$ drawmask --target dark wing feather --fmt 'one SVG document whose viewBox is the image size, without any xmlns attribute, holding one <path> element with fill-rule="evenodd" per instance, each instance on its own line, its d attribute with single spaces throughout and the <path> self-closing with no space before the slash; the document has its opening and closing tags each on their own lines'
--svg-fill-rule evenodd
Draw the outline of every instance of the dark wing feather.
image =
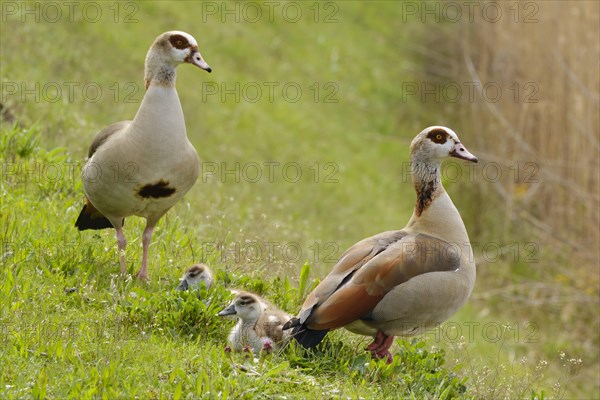
<svg viewBox="0 0 600 400">
<path fill-rule="evenodd" d="M 98 230 L 108 228 L 113 228 L 112 223 L 101 213 L 94 207 L 87 197 L 85 199 L 85 203 L 75 223 L 75 227 L 77 227 L 79 231 L 89 229 Z"/>
<path fill-rule="evenodd" d="M 320 330 L 313 330 L 308 328 L 304 325 L 296 325 L 293 329 L 291 334 L 293 338 L 305 348 L 311 348 L 317 345 L 322 341 L 329 331 L 328 329 Z"/>
</svg>

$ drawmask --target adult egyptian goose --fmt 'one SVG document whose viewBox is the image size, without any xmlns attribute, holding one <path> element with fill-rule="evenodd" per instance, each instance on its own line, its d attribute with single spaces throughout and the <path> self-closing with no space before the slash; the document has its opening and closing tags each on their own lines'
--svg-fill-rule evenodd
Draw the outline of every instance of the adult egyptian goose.
<svg viewBox="0 0 600 400">
<path fill-rule="evenodd" d="M 184 291 L 189 289 L 193 289 L 199 286 L 203 283 L 207 290 L 211 288 L 213 283 L 213 276 L 212 272 L 208 266 L 200 263 L 201 264 L 195 264 L 187 268 L 176 289 L 177 290 Z"/>
<path fill-rule="evenodd" d="M 460 142 L 456 133 L 446 127 L 432 126 L 419 133 L 412 142 L 410 149 L 411 171 L 417 199 L 412 217 L 404 229 L 384 232 L 360 241 L 344 252 L 331 272 L 307 297 L 298 316 L 287 323 L 284 329 L 293 328 L 292 335 L 304 347 L 312 347 L 319 343 L 329 330 L 343 327 L 355 333 L 375 337 L 374 342 L 366 348 L 373 356 L 391 361 L 392 357 L 389 351 L 394 335 L 409 336 L 437 326 L 448 318 L 465 303 L 474 286 L 476 270 L 468 235 L 460 215 L 442 185 L 440 174 L 441 161 L 448 156 L 474 162 L 478 161 Z"/>
<path fill-rule="evenodd" d="M 283 325 L 291 319 L 290 315 L 278 309 L 262 298 L 255 294 L 243 291 L 233 290 L 236 295 L 232 302 L 217 315 L 222 316 L 237 315 L 238 322 L 229 335 L 229 343 L 234 351 L 241 351 L 248 347 L 252 349 L 255 354 L 259 354 L 262 350 L 268 352 L 275 349 L 290 336 L 282 330 Z"/>
<path fill-rule="evenodd" d="M 121 273 L 126 274 L 125 254 L 126 240 L 122 229 L 125 218 L 134 215 L 143 217 L 148 221 L 142 236 L 143 253 L 142 264 L 137 276 L 141 279 L 147 279 L 148 249 L 154 228 L 158 221 L 194 184 L 199 174 L 199 160 L 196 150 L 188 140 L 183 113 L 175 86 L 176 68 L 180 63 L 189 63 L 211 73 L 211 68 L 202 58 L 195 39 L 189 34 L 178 31 L 170 31 L 158 36 L 147 53 L 145 64 L 145 85 L 147 90 L 140 107 L 133 121 L 123 121 L 112 124 L 100 131 L 89 148 L 88 159 L 82 172 L 83 186 L 86 197 L 84 206 L 75 224 L 79 230 L 115 227 L 120 255 Z"/>
</svg>

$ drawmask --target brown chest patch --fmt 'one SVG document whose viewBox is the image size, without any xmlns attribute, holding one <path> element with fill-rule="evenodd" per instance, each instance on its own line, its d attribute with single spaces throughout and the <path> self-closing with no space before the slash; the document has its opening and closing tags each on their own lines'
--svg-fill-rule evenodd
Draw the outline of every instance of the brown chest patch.
<svg viewBox="0 0 600 400">
<path fill-rule="evenodd" d="M 172 187 L 169 187 L 169 182 L 161 179 L 158 182 L 144 185 L 138 192 L 138 195 L 143 198 L 157 198 L 168 197 L 175 193 L 176 189 Z"/>
</svg>

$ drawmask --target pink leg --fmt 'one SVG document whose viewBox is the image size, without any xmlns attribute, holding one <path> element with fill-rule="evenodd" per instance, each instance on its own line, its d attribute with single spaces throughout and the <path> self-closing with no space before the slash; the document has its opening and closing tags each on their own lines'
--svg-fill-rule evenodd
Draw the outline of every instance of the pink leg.
<svg viewBox="0 0 600 400">
<path fill-rule="evenodd" d="M 378 331 L 374 340 L 367 348 L 367 350 L 372 351 L 379 349 L 385 340 L 386 336 L 383 332 L 379 331 Z"/>
<path fill-rule="evenodd" d="M 117 227 L 116 230 L 116 234 L 118 245 L 119 253 L 121 268 L 121 272 L 124 276 L 126 274 L 125 251 L 126 246 L 127 242 L 121 227 Z"/>
<path fill-rule="evenodd" d="M 393 358 L 389 350 L 392 345 L 394 340 L 394 336 L 387 336 L 382 331 L 378 331 L 375 338 L 374 342 L 367 347 L 367 349 L 371 354 L 375 358 L 386 358 L 387 364 L 391 363 Z"/>
<path fill-rule="evenodd" d="M 143 280 L 148 280 L 147 264 L 148 258 L 148 251 L 151 240 L 154 227 L 148 225 L 145 229 L 142 237 L 143 251 L 142 266 L 137 274 L 137 278 Z"/>
</svg>

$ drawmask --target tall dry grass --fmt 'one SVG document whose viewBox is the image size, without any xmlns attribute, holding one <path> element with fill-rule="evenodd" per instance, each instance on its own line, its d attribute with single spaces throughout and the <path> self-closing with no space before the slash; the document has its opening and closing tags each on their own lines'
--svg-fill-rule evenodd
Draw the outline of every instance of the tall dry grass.
<svg viewBox="0 0 600 400">
<path fill-rule="evenodd" d="M 490 91 L 487 96 L 482 92 L 475 107 L 469 107 L 462 97 L 461 126 L 465 127 L 485 161 L 501 164 L 505 169 L 504 179 L 493 183 L 495 168 L 489 169 L 477 186 L 482 199 L 496 198 L 493 203 L 499 206 L 498 215 L 504 215 L 501 237 L 506 240 L 508 235 L 525 232 L 539 246 L 540 260 L 557 264 L 546 266 L 558 281 L 580 288 L 587 295 L 598 295 L 600 226 L 600 3 L 583 1 L 565 2 L 525 2 L 516 10 L 513 3 L 501 3 L 504 16 L 494 23 L 479 18 L 475 23 L 461 22 L 462 40 L 456 44 L 452 74 L 459 78 L 481 83 L 482 89 L 487 84 Z M 495 89 L 490 83 L 498 84 L 503 94 L 496 103 Z"/>
<path fill-rule="evenodd" d="M 558 281 L 571 283 L 590 295 L 598 295 L 600 224 L 600 3 L 593 1 L 522 2 L 517 16 L 514 9 L 515 2 L 495 2 L 502 10 L 502 17 L 493 23 L 476 14 L 473 23 L 465 16 L 456 24 L 448 23 L 440 29 L 431 30 L 426 43 L 415 47 L 426 59 L 423 81 L 436 83 L 443 93 L 439 98 L 440 119 L 456 127 L 466 144 L 482 161 L 475 171 L 466 172 L 459 185 L 469 184 L 468 194 L 474 192 L 470 209 L 464 211 L 475 236 L 482 240 L 495 240 L 507 244 L 526 238 L 539 247 L 532 258 L 520 253 L 516 261 L 527 264 L 529 259 L 550 261 L 558 265 L 544 267 L 557 274 Z M 463 88 L 457 97 L 455 87 Z M 534 4 L 536 8 L 524 8 Z"/>
<path fill-rule="evenodd" d="M 509 97 L 496 104 L 486 100 L 476 115 L 470 115 L 467 107 L 465 114 L 470 123 L 471 132 L 480 132 L 477 136 L 479 148 L 485 150 L 489 159 L 511 166 L 533 160 L 535 166 L 527 166 L 517 179 L 508 179 L 497 185 L 487 185 L 493 195 L 500 196 L 512 223 L 534 228 L 539 239 L 560 249 L 566 246 L 572 250 L 573 255 L 590 266 L 597 266 L 600 235 L 599 156 L 600 145 L 599 130 L 600 71 L 599 24 L 599 2 L 538 2 L 539 10 L 528 8 L 528 19 L 538 20 L 526 22 L 525 9 L 521 10 L 521 21 L 517 23 L 510 17 L 501 19 L 496 23 L 463 24 L 464 36 L 456 55 L 462 58 L 464 68 L 456 72 L 463 77 L 465 72 L 472 81 L 499 82 L 504 89 L 516 83 L 515 89 L 506 93 Z M 501 137 L 485 133 L 498 132 Z M 521 93 L 515 93 L 517 86 Z"/>
<path fill-rule="evenodd" d="M 478 282 L 472 301 L 479 302 L 476 307 L 491 307 L 516 319 L 530 318 L 539 321 L 542 348 L 550 355 L 558 346 L 583 358 L 586 366 L 591 367 L 591 379 L 598 378 L 600 251 L 600 1 L 528 1 L 526 2 L 477 2 L 473 22 L 465 15 L 457 22 L 447 22 L 440 28 L 430 29 L 426 43 L 414 47 L 425 59 L 424 82 L 438 82 L 438 88 L 448 90 L 440 99 L 438 118 L 456 128 L 465 144 L 482 162 L 467 179 L 460 179 L 462 212 L 472 240 L 482 243 L 497 243 L 506 253 L 499 258 L 478 252 Z M 483 17 L 479 11 L 488 3 L 492 3 L 502 9 L 502 17 L 495 21 Z M 448 84 L 456 84 L 464 89 L 458 100 Z M 468 86 L 474 87 L 474 98 L 469 97 Z M 496 96 L 496 87 L 502 88 L 501 97 Z M 502 171 L 502 177 L 496 181 L 498 170 Z"/>
</svg>

